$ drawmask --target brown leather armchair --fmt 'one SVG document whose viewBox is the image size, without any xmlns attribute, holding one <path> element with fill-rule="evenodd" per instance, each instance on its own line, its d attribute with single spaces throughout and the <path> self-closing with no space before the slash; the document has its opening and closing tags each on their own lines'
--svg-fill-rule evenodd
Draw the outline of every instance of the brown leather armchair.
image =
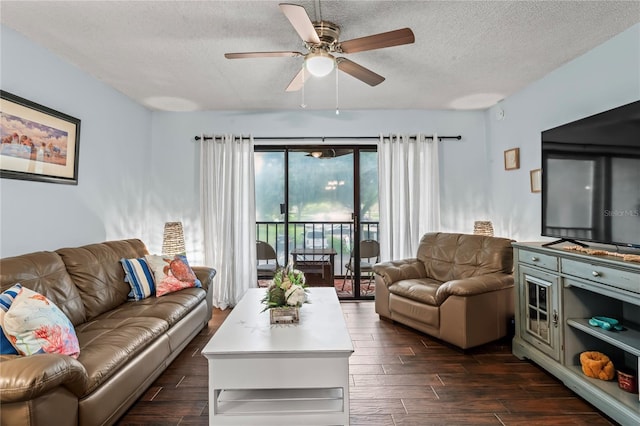
<svg viewBox="0 0 640 426">
<path fill-rule="evenodd" d="M 404 324 L 464 349 L 480 345 L 504 337 L 507 333 L 509 320 L 514 314 L 514 292 L 512 239 L 453 233 L 428 233 L 422 237 L 416 257 L 374 264 L 376 279 L 375 296 L 376 311 L 380 316 Z"/>
</svg>

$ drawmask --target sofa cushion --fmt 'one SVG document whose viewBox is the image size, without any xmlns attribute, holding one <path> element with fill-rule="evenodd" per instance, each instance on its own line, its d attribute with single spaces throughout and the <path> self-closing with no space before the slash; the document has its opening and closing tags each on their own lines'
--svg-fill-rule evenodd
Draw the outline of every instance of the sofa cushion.
<svg viewBox="0 0 640 426">
<path fill-rule="evenodd" d="M 511 273 L 513 269 L 513 259 L 511 239 L 466 234 L 428 233 L 423 236 L 420 242 L 417 258 L 424 263 L 427 276 L 436 280 L 443 282 L 498 272 Z"/>
<path fill-rule="evenodd" d="M 126 364 L 129 360 L 147 347 L 150 342 L 157 338 L 169 328 L 168 323 L 162 319 L 147 317 L 110 318 L 106 316 L 100 316 L 80 326 L 75 329 L 80 343 L 80 355 L 78 359 L 86 369 L 88 378 L 88 383 L 85 395 L 89 394 L 115 373 L 119 368 Z"/>
<path fill-rule="evenodd" d="M 39 353 L 55 353 L 67 355 L 77 358 L 79 350 L 78 340 L 71 322 L 55 304 L 42 295 L 27 288 L 21 288 L 3 319 L 4 332 L 21 355 L 33 355 Z"/>
<path fill-rule="evenodd" d="M 102 315 L 101 318 L 110 318 L 115 319 L 119 318 L 140 317 L 152 317 L 162 319 L 172 326 L 193 310 L 196 305 L 206 298 L 206 294 L 204 290 L 200 288 L 188 288 L 159 297 L 150 297 L 140 301 L 131 301 L 121 305 L 114 309 Z"/>
<path fill-rule="evenodd" d="M 79 292 L 67 271 L 61 257 L 55 252 L 42 251 L 8 258 L 0 259 L 0 290 L 4 291 L 16 283 L 21 283 L 22 286 L 42 294 L 58 306 L 71 321 L 74 326 L 86 321 L 86 312 Z"/>
<path fill-rule="evenodd" d="M 390 293 L 433 306 L 438 306 L 442 301 L 437 299 L 437 291 L 442 283 L 432 279 L 426 278 L 421 279 L 411 279 L 398 281 L 389 286 L 388 289 Z"/>
<path fill-rule="evenodd" d="M 146 248 L 140 240 L 121 240 L 70 248 L 60 249 L 56 251 L 60 256 L 65 264 L 69 274 L 79 291 L 86 313 L 87 321 L 126 302 L 131 288 L 124 280 L 124 271 L 120 262 L 120 258 L 136 258 L 143 257 L 146 253 Z"/>
</svg>

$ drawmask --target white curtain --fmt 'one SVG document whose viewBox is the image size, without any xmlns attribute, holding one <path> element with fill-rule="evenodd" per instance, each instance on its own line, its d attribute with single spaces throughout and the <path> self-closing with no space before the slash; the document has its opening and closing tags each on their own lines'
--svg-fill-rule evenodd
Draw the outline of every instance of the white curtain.
<svg viewBox="0 0 640 426">
<path fill-rule="evenodd" d="M 218 270 L 213 282 L 213 306 L 223 309 L 236 305 L 248 288 L 257 286 L 256 260 L 254 170 L 254 142 L 252 137 L 224 135 L 214 137 L 210 140 L 201 139 L 200 146 L 200 196 L 205 262 Z"/>
<path fill-rule="evenodd" d="M 378 147 L 380 218 L 380 230 L 381 260 L 397 260 L 416 256 L 419 241 L 424 233 L 438 231 L 440 227 L 440 200 L 438 154 L 438 136 L 434 133 L 432 141 L 419 133 L 415 138 L 403 135 L 380 136 Z"/>
</svg>

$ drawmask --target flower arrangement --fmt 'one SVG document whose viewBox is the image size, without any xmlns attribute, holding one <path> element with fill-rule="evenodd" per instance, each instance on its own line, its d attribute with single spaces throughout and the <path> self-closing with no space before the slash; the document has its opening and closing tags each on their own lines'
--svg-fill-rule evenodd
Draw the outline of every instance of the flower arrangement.
<svg viewBox="0 0 640 426">
<path fill-rule="evenodd" d="M 272 282 L 268 288 L 265 296 L 262 301 L 266 306 L 263 311 L 273 308 L 290 307 L 301 307 L 303 303 L 306 303 L 306 280 L 303 272 L 294 268 L 290 264 L 284 268 L 276 271 Z"/>
</svg>

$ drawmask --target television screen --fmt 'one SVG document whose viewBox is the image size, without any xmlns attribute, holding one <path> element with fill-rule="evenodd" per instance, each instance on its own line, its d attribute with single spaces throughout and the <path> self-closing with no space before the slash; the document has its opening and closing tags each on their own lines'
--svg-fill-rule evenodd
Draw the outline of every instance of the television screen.
<svg viewBox="0 0 640 426">
<path fill-rule="evenodd" d="M 640 101 L 633 103 L 542 132 L 542 235 L 576 242 L 589 241 L 640 248 Z"/>
</svg>

